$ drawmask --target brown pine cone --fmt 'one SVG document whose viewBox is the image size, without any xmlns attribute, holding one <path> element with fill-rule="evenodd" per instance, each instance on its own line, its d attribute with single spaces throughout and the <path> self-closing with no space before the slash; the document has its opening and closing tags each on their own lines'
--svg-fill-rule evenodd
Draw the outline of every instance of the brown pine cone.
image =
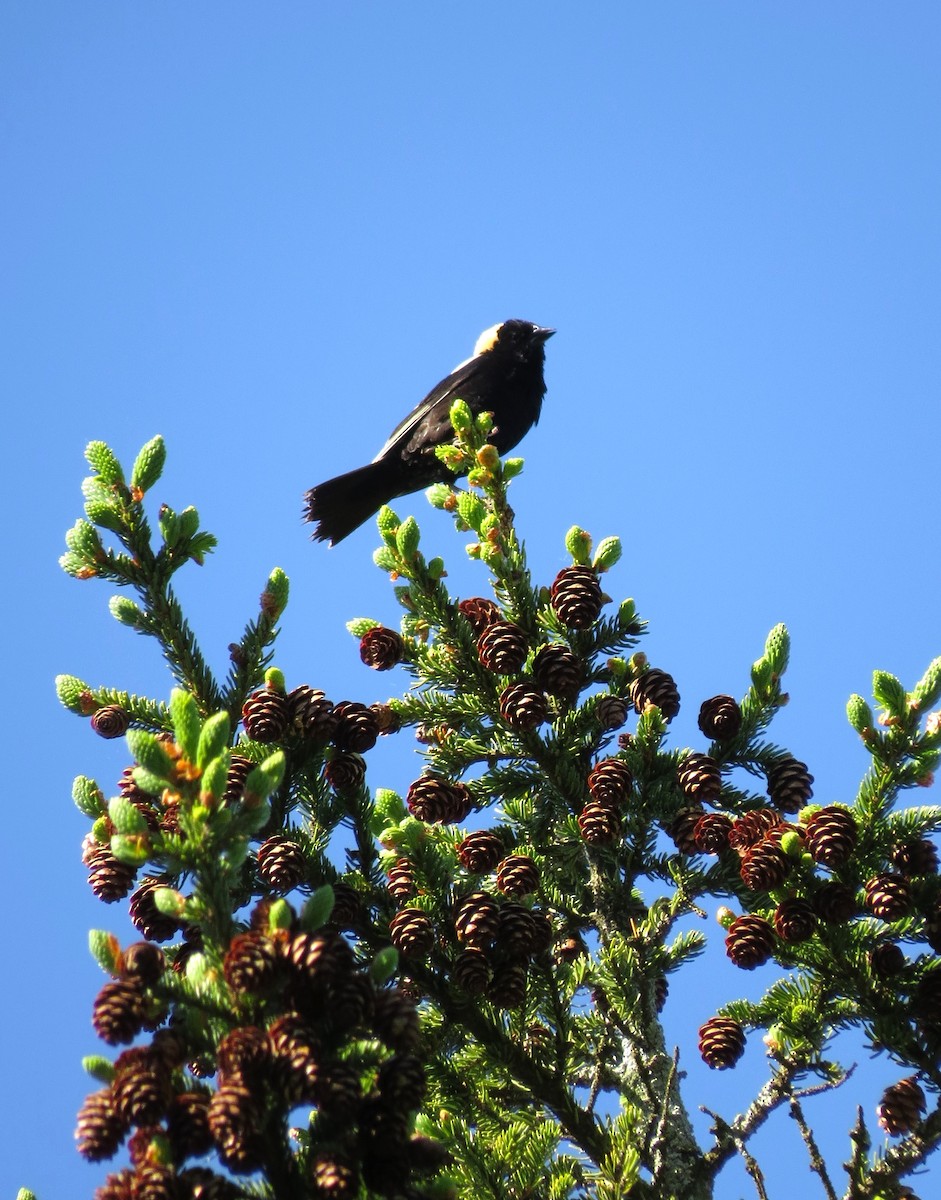
<svg viewBox="0 0 941 1200">
<path fill-rule="evenodd" d="M 223 972 L 226 981 L 234 991 L 255 995 L 259 995 L 271 988 L 279 976 L 280 956 L 275 942 L 265 934 L 254 931 L 247 931 L 236 935 L 232 938 L 224 959 Z"/>
<path fill-rule="evenodd" d="M 799 897 L 789 897 L 778 904 L 773 915 L 773 923 L 775 931 L 781 940 L 790 943 L 803 942 L 812 936 L 816 928 L 817 918 L 810 902 Z"/>
<path fill-rule="evenodd" d="M 314 1194 L 318 1200 L 352 1200 L 359 1193 L 359 1175 L 355 1162 L 348 1156 L 332 1148 L 322 1150 L 312 1157 L 311 1176 L 314 1187 Z"/>
<path fill-rule="evenodd" d="M 326 932 L 314 933 L 302 931 L 293 935 L 285 948 L 286 958 L 297 981 L 315 993 L 322 992 L 334 985 L 336 981 L 350 972 L 353 964 L 352 950 L 347 942 L 338 934 Z"/>
<path fill-rule="evenodd" d="M 324 776 L 336 794 L 340 796 L 351 796 L 358 792 L 363 785 L 366 773 L 366 764 L 362 754 L 351 752 L 340 752 L 334 754 L 324 762 L 323 770 Z"/>
<path fill-rule="evenodd" d="M 501 619 L 501 611 L 493 601 L 485 598 L 469 598 L 458 602 L 457 609 L 470 624 L 476 636 L 480 636 L 484 629 L 492 622 Z"/>
<path fill-rule="evenodd" d="M 790 870 L 791 861 L 778 846 L 767 840 L 753 846 L 746 851 L 741 863 L 740 874 L 745 885 L 753 891 L 767 891 L 780 887 Z"/>
<path fill-rule="evenodd" d="M 334 705 L 326 696 L 324 692 L 306 685 L 301 685 L 289 692 L 287 697 L 290 722 L 293 729 L 305 738 L 319 744 L 325 744 L 331 740 L 339 719 L 334 710 Z"/>
<path fill-rule="evenodd" d="M 263 743 L 275 743 L 284 739 L 290 727 L 290 710 L 287 698 L 281 693 L 265 687 L 248 696 L 242 708 L 242 719 L 246 734 L 251 740 Z"/>
<path fill-rule="evenodd" d="M 130 725 L 130 719 L 126 711 L 120 705 L 106 705 L 96 710 L 91 717 L 91 728 L 101 737 L 107 739 L 115 739 L 123 736 L 127 731 Z"/>
<path fill-rule="evenodd" d="M 608 758 L 598 761 L 589 774 L 587 780 L 588 791 L 593 799 L 612 807 L 625 804 L 630 797 L 633 784 L 633 775 L 623 759 L 615 758 Z"/>
<path fill-rule="evenodd" d="M 379 735 L 384 736 L 397 733 L 401 727 L 401 718 L 390 703 L 384 703 L 374 702 L 368 706 L 376 718 Z"/>
<path fill-rule="evenodd" d="M 500 923 L 500 911 L 496 900 L 486 892 L 474 892 L 460 898 L 456 904 L 454 921 L 456 934 L 459 942 L 466 946 L 485 950 L 489 948 L 497 934 Z"/>
<path fill-rule="evenodd" d="M 420 1026 L 415 1002 L 400 988 L 380 989 L 376 995 L 376 1001 L 372 1016 L 372 1026 L 376 1034 L 384 1044 L 395 1050 L 415 1049 L 420 1041 Z"/>
<path fill-rule="evenodd" d="M 486 669 L 498 674 L 513 675 L 521 670 L 528 654 L 528 643 L 523 628 L 512 622 L 499 620 L 489 623 L 480 635 L 477 644 L 479 660 Z"/>
<path fill-rule="evenodd" d="M 166 959 L 162 950 L 151 942 L 143 941 L 131 944 L 122 952 L 123 968 L 121 972 L 123 977 L 137 980 L 144 987 L 152 986 L 157 983 L 166 967 Z"/>
<path fill-rule="evenodd" d="M 382 626 L 375 626 L 367 631 L 360 641 L 360 657 L 364 664 L 376 670 L 382 671 L 391 669 L 403 660 L 405 653 L 405 643 L 399 634 L 393 630 Z"/>
<path fill-rule="evenodd" d="M 501 837 L 492 830 L 480 830 L 469 833 L 457 847 L 458 860 L 465 869 L 476 874 L 486 874 L 493 870 L 505 853 L 505 846 Z"/>
<path fill-rule="evenodd" d="M 526 962 L 507 961 L 498 965 L 494 970 L 487 992 L 488 997 L 495 1006 L 501 1008 L 517 1008 L 524 1002 L 526 991 Z"/>
<path fill-rule="evenodd" d="M 937 874 L 939 869 L 939 859 L 937 845 L 928 839 L 914 839 L 895 845 L 890 859 L 900 873 L 908 877 Z"/>
<path fill-rule="evenodd" d="M 902 919 L 908 914 L 912 906 L 912 897 L 911 886 L 903 876 L 891 873 L 881 873 L 868 880 L 864 887 L 866 905 L 875 916 L 886 921 L 894 921 Z"/>
<path fill-rule="evenodd" d="M 630 697 L 636 712 L 641 715 L 649 705 L 653 705 L 659 708 L 666 722 L 671 721 L 680 711 L 680 698 L 674 679 L 666 672 L 656 668 L 649 668 L 645 673 L 633 681 L 630 687 Z"/>
<path fill-rule="evenodd" d="M 409 899 L 414 895 L 416 890 L 414 868 L 410 860 L 406 857 L 400 857 L 387 873 L 387 889 L 394 899 L 400 902 Z"/>
<path fill-rule="evenodd" d="M 406 908 L 398 911 L 390 921 L 389 933 L 392 943 L 403 956 L 416 959 L 423 958 L 429 954 L 434 944 L 435 937 L 433 924 L 428 916 L 423 910 L 415 908 Z"/>
<path fill-rule="evenodd" d="M 873 972 L 878 978 L 887 979 L 895 977 L 903 971 L 907 962 L 906 956 L 899 945 L 893 942 L 881 942 L 869 953 L 869 961 Z"/>
<path fill-rule="evenodd" d="M 806 764 L 788 755 L 784 755 L 777 760 L 768 772 L 767 779 L 768 793 L 773 805 L 783 813 L 798 812 L 813 796 L 812 785 L 815 778 L 808 772 Z"/>
<path fill-rule="evenodd" d="M 857 829 L 854 817 L 847 809 L 836 805 L 824 807 L 813 813 L 804 826 L 806 846 L 815 861 L 832 868 L 839 867 L 849 860 L 857 841 Z"/>
<path fill-rule="evenodd" d="M 722 1070 L 733 1067 L 743 1055 L 746 1043 L 745 1033 L 739 1022 L 729 1018 L 718 1016 L 709 1019 L 699 1028 L 699 1051 L 705 1063 L 711 1068 Z"/>
<path fill-rule="evenodd" d="M 765 918 L 752 914 L 746 914 L 735 919 L 729 928 L 725 943 L 727 955 L 735 965 L 743 969 L 751 970 L 765 963 L 772 955 L 775 943 L 775 934 L 772 926 Z"/>
<path fill-rule="evenodd" d="M 499 695 L 499 704 L 501 716 L 512 728 L 523 732 L 533 730 L 547 719 L 548 707 L 545 695 L 538 689 L 528 683 L 514 683 L 506 686 Z"/>
<path fill-rule="evenodd" d="M 569 628 L 585 629 L 592 625 L 600 614 L 603 603 L 603 594 L 595 571 L 590 567 L 575 565 L 561 569 L 551 587 L 550 600 L 552 607 L 562 624 Z"/>
<path fill-rule="evenodd" d="M 123 1140 L 127 1125 L 116 1108 L 112 1091 L 109 1087 L 89 1094 L 83 1102 L 78 1114 L 75 1136 L 78 1144 L 78 1151 L 88 1162 L 99 1162 L 112 1158 Z"/>
<path fill-rule="evenodd" d="M 763 808 L 751 810 L 736 818 L 729 836 L 729 846 L 741 854 L 753 846 L 764 840 L 772 829 L 782 823 L 782 817 L 775 810 Z"/>
<path fill-rule="evenodd" d="M 716 803 L 720 796 L 722 783 L 719 765 L 716 760 L 705 754 L 691 753 L 685 756 L 679 765 L 677 775 L 678 783 L 686 799 L 691 803 L 710 804 Z"/>
<path fill-rule="evenodd" d="M 718 742 L 731 739 L 739 732 L 742 721 L 742 711 L 733 697 L 726 695 L 718 695 L 703 702 L 698 719 L 699 728 L 706 737 Z"/>
<path fill-rule="evenodd" d="M 725 813 L 704 813 L 696 822 L 693 828 L 692 838 L 695 849 L 701 853 L 714 854 L 720 854 L 729 847 L 729 836 L 733 826 L 733 822 Z"/>
<path fill-rule="evenodd" d="M 162 1119 L 165 1114 L 172 1095 L 170 1075 L 161 1062 L 147 1047 L 138 1047 L 121 1053 L 115 1063 L 115 1077 L 111 1085 L 115 1106 L 127 1126 L 153 1126 Z"/>
<path fill-rule="evenodd" d="M 582 663 L 566 646 L 556 643 L 551 643 L 541 647 L 535 655 L 532 668 L 534 683 L 549 695 L 573 703 L 584 683 L 585 671 Z"/>
<path fill-rule="evenodd" d="M 688 805 L 678 810 L 666 830 L 679 851 L 684 854 L 695 855 L 699 850 L 695 837 L 695 833 L 698 823 L 704 814 L 704 810 L 698 805 Z"/>
<path fill-rule="evenodd" d="M 234 753 L 230 757 L 229 769 L 227 773 L 226 786 L 223 796 L 223 804 L 233 806 L 242 801 L 245 784 L 248 777 L 257 764 L 244 756 Z"/>
<path fill-rule="evenodd" d="M 470 995 L 481 995 L 486 991 L 489 984 L 490 970 L 486 953 L 480 948 L 468 947 L 461 951 L 453 962 L 451 973 L 451 979 L 454 985 Z"/>
<path fill-rule="evenodd" d="M 97 1035 L 109 1045 L 114 1045 L 130 1043 L 143 1027 L 146 1019 L 145 993 L 137 980 L 116 980 L 106 983 L 100 990 L 93 1004 L 92 1023 Z"/>
<path fill-rule="evenodd" d="M 393 1109 L 401 1109 L 412 1111 L 420 1106 L 427 1090 L 427 1081 L 421 1059 L 412 1053 L 400 1053 L 385 1061 L 380 1067 L 377 1080 L 377 1085 L 383 1104 Z"/>
<path fill-rule="evenodd" d="M 211 1093 L 207 1091 L 190 1091 L 176 1094 L 172 1097 L 167 1110 L 167 1135 L 176 1161 L 180 1162 L 190 1157 L 201 1157 L 210 1151 L 212 1143 L 208 1120 Z"/>
<path fill-rule="evenodd" d="M 578 826 L 583 840 L 590 845 L 604 844 L 612 841 L 619 837 L 621 832 L 621 816 L 617 809 L 594 800 L 590 800 L 583 807 L 577 819 Z"/>
<path fill-rule="evenodd" d="M 132 922 L 145 939 L 156 942 L 165 942 L 174 937 L 181 930 L 181 922 L 175 918 L 162 914 L 154 902 L 153 894 L 157 889 L 168 886 L 168 880 L 157 877 L 145 877 L 133 893 L 129 902 L 129 915 Z"/>
<path fill-rule="evenodd" d="M 223 1164 L 235 1173 L 248 1173 L 258 1169 L 264 1159 L 263 1122 L 251 1089 L 241 1082 L 222 1084 L 211 1097 L 208 1116 L 208 1122 L 211 1135 Z"/>
<path fill-rule="evenodd" d="M 500 862 L 497 869 L 496 885 L 499 891 L 510 897 L 517 898 L 536 892 L 539 884 L 539 871 L 534 861 L 526 855 L 509 855 Z"/>
<path fill-rule="evenodd" d="M 193 1200 L 245 1200 L 246 1193 L 229 1179 L 205 1167 L 191 1167 L 179 1172 L 179 1180 L 185 1196 L 191 1196 Z"/>
<path fill-rule="evenodd" d="M 503 905 L 499 912 L 499 918 L 495 941 L 498 949 L 506 953 L 510 958 L 527 957 L 533 952 L 538 936 L 537 924 L 532 912 L 522 904 L 510 902 Z"/>
<path fill-rule="evenodd" d="M 473 806 L 473 799 L 467 786 L 461 782 L 453 783 L 436 776 L 426 775 L 413 782 L 409 788 L 406 800 L 409 811 L 416 819 L 428 823 L 458 824 L 465 820 Z"/>
<path fill-rule="evenodd" d="M 810 900 L 815 912 L 824 922 L 831 924 L 842 924 L 847 922 L 857 913 L 857 905 L 854 892 L 849 886 L 837 880 L 829 880 L 822 883 L 815 891 Z"/>
<path fill-rule="evenodd" d="M 603 731 L 611 731 L 620 727 L 625 723 L 628 713 L 628 704 L 622 697 L 607 693 L 597 695 L 593 699 L 594 715 L 598 724 Z"/>
<path fill-rule="evenodd" d="M 261 878 L 268 887 L 276 891 L 287 892 L 296 887 L 305 878 L 307 865 L 303 850 L 297 842 L 285 834 L 276 834 L 266 839 L 258 849 L 257 858 L 258 872 Z"/>
<path fill-rule="evenodd" d="M 133 1190 L 135 1182 L 135 1173 L 132 1168 L 125 1168 L 118 1172 L 108 1174 L 103 1184 L 94 1191 L 93 1200 L 133 1200 Z"/>
<path fill-rule="evenodd" d="M 88 870 L 88 882 L 96 897 L 106 903 L 112 903 L 122 899 L 132 890 L 137 873 L 137 867 L 119 861 L 112 852 L 109 845 L 94 842 L 89 834 L 88 846 L 83 855 L 83 860 Z"/>
<path fill-rule="evenodd" d="M 878 1123 L 889 1136 L 897 1136 L 908 1133 L 920 1122 L 921 1116 L 926 1111 L 926 1101 L 924 1093 L 919 1085 L 915 1076 L 910 1076 L 887 1088 L 884 1093 L 877 1109 Z"/>
<path fill-rule="evenodd" d="M 334 713 L 337 723 L 332 736 L 333 745 L 342 752 L 364 754 L 374 746 L 379 737 L 379 723 L 375 713 L 367 706 L 355 701 L 341 701 L 334 706 Z"/>
<path fill-rule="evenodd" d="M 219 1081 L 223 1084 L 230 1082 L 244 1082 L 255 1089 L 271 1079 L 273 1066 L 273 1050 L 266 1031 L 256 1026 L 245 1025 L 231 1030 L 218 1042 L 216 1057 Z"/>
</svg>

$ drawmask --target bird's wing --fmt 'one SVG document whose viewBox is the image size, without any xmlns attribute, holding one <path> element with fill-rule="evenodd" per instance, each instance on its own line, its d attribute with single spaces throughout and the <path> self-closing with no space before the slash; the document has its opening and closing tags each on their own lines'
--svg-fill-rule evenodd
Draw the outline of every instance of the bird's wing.
<svg viewBox="0 0 941 1200">
<path fill-rule="evenodd" d="M 480 363 L 479 354 L 461 364 L 449 375 L 435 386 L 421 402 L 394 429 L 373 461 L 379 461 L 394 447 L 403 448 L 407 445 L 410 436 L 438 402 L 450 395 L 454 399 L 461 397 L 461 387 L 476 376 Z M 440 417 L 440 432 L 429 428 L 422 440 L 432 446 L 450 441 L 451 429 L 448 406 L 442 409 Z"/>
</svg>

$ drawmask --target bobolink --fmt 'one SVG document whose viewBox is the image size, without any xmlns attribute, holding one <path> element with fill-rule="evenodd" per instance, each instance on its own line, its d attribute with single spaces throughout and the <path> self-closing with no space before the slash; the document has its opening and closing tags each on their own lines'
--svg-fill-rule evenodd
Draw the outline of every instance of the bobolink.
<svg viewBox="0 0 941 1200">
<path fill-rule="evenodd" d="M 474 414 L 492 412 L 495 426 L 490 439 L 502 456 L 512 449 L 538 420 L 546 388 L 543 373 L 545 341 L 556 331 L 513 318 L 486 330 L 478 339 L 472 356 L 441 381 L 392 432 L 372 463 L 329 480 L 309 490 L 305 496 L 305 520 L 318 523 L 312 537 L 335 545 L 392 499 L 456 477 L 435 455 L 435 448 L 454 440 L 449 411 L 455 399 L 463 399 Z"/>
</svg>

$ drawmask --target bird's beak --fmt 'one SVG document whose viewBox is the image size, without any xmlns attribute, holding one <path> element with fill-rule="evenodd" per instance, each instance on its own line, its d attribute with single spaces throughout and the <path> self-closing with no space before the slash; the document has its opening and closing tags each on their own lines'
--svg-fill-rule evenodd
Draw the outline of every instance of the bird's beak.
<svg viewBox="0 0 941 1200">
<path fill-rule="evenodd" d="M 556 330 L 552 328 L 542 327 L 537 327 L 534 332 L 536 337 L 543 342 L 555 334 Z"/>
</svg>

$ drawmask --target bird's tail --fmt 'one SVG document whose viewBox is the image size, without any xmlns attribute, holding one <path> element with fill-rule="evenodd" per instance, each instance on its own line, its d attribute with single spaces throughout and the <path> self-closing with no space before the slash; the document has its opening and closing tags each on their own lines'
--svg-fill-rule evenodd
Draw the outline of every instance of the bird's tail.
<svg viewBox="0 0 941 1200">
<path fill-rule="evenodd" d="M 324 482 L 309 490 L 305 495 L 304 519 L 318 524 L 312 536 L 316 540 L 337 544 L 372 516 L 384 504 L 398 494 L 400 482 L 396 473 L 397 463 L 379 460 Z"/>
</svg>

